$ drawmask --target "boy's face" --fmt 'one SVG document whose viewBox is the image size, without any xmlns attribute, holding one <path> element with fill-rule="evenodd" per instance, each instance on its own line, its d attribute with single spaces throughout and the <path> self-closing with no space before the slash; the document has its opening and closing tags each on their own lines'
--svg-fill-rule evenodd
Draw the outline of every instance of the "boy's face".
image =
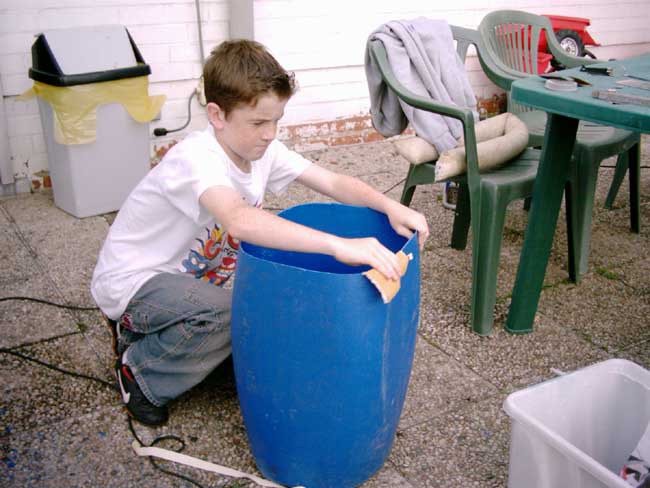
<svg viewBox="0 0 650 488">
<path fill-rule="evenodd" d="M 280 99 L 273 92 L 261 96 L 255 106 L 245 105 L 236 106 L 226 117 L 220 107 L 214 103 L 208 103 L 207 108 L 208 117 L 215 130 L 217 140 L 234 163 L 244 171 L 248 171 L 248 163 L 261 158 L 276 135 L 278 123 L 284 113 L 284 109 L 288 99 Z"/>
</svg>

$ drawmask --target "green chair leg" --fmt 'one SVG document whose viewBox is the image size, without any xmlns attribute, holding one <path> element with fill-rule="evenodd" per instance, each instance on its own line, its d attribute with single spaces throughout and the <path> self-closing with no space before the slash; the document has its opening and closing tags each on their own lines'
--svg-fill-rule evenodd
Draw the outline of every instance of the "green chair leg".
<svg viewBox="0 0 650 488">
<path fill-rule="evenodd" d="M 630 222 L 632 232 L 639 233 L 640 231 L 640 144 L 637 144 L 628 150 L 629 183 L 630 203 Z"/>
<path fill-rule="evenodd" d="M 569 276 L 572 282 L 578 283 L 582 274 L 588 271 L 589 252 L 591 239 L 591 230 L 593 207 L 600 161 L 595 161 L 585 158 L 573 163 L 572 173 L 566 185 L 567 234 L 569 241 L 569 265 Z"/>
<path fill-rule="evenodd" d="M 574 163 L 566 188 L 567 222 L 567 231 L 569 242 L 569 276 L 572 281 L 578 283 L 582 275 L 588 271 L 588 263 L 590 251 L 592 217 L 598 173 L 600 162 L 589 156 L 587 152 L 583 152 L 582 157 Z M 612 204 L 625 173 L 629 170 L 630 196 L 630 225 L 633 232 L 639 232 L 639 220 L 640 214 L 639 201 L 640 147 L 635 143 L 632 147 L 619 155 L 615 174 L 607 198 L 606 207 Z"/>
<path fill-rule="evenodd" d="M 478 258 L 475 262 L 475 269 L 473 269 L 473 280 L 477 283 L 472 300 L 471 322 L 473 330 L 480 335 L 489 335 L 492 331 L 494 320 L 494 308 L 496 301 L 497 278 L 507 202 L 499 200 L 497 193 L 484 195 L 491 190 L 484 188 L 482 197 L 481 210 L 482 215 L 478 249 L 472 249 L 473 254 L 478 252 Z"/>
<path fill-rule="evenodd" d="M 451 248 L 458 250 L 463 250 L 466 248 L 469 229 L 471 221 L 470 196 L 466 182 L 461 182 L 459 185 L 455 212 L 453 226 L 451 242 Z"/>
<path fill-rule="evenodd" d="M 628 157 L 628 152 L 619 155 L 610 187 L 605 202 L 604 207 L 611 210 L 613 207 L 614 202 L 629 166 Z"/>
<path fill-rule="evenodd" d="M 610 187 L 604 206 L 608 209 L 612 209 L 615 199 L 626 174 L 629 171 L 630 218 L 630 225 L 632 232 L 640 233 L 640 196 L 639 192 L 640 178 L 640 144 L 637 143 L 624 153 L 619 155 Z"/>
<path fill-rule="evenodd" d="M 427 184 L 431 184 L 435 182 L 435 164 L 431 163 L 416 164 L 418 165 L 410 164 L 400 201 L 404 205 L 409 206 L 416 186 Z"/>
<path fill-rule="evenodd" d="M 410 205 L 415 189 L 416 185 L 412 184 L 412 177 L 415 169 L 415 165 L 410 165 L 404 185 L 400 201 L 403 205 L 408 206 Z"/>
</svg>

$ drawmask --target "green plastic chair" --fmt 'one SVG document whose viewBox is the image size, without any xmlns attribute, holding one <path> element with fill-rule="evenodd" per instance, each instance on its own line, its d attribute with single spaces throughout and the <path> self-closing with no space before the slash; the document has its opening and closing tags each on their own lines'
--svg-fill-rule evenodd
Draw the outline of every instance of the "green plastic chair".
<svg viewBox="0 0 650 488">
<path fill-rule="evenodd" d="M 397 80 L 392 70 L 383 44 L 379 41 L 372 41 L 369 48 L 386 84 L 398 97 L 411 106 L 460 120 L 463 126 L 467 165 L 467 174 L 449 179 L 460 184 L 452 237 L 452 248 L 461 249 L 465 248 L 470 222 L 472 230 L 472 281 L 471 326 L 479 335 L 487 335 L 491 333 L 494 320 L 494 307 L 496 299 L 496 285 L 506 208 L 511 201 L 528 197 L 532 194 L 533 185 L 537 172 L 540 150 L 528 148 L 519 156 L 502 167 L 479 174 L 473 113 L 469 110 L 438 102 L 412 93 Z M 416 185 L 434 183 L 435 161 L 418 164 L 411 164 L 402 196 L 402 203 L 409 203 Z M 457 43 L 457 50 L 464 60 L 469 44 L 475 44 L 477 40 L 477 31 L 452 26 L 452 32 Z M 481 217 L 470 219 L 470 215 Z"/>
<path fill-rule="evenodd" d="M 630 219 L 632 232 L 639 232 L 639 215 L 640 137 L 638 133 L 590 123 L 580 122 L 569 179 L 565 187 L 565 200 L 567 208 L 567 225 L 569 232 L 569 273 L 571 280 L 578 282 L 581 275 L 587 271 L 590 243 L 593 206 L 599 166 L 604 159 L 618 155 L 615 175 L 604 206 L 611 208 L 625 173 L 629 170 Z M 499 10 L 486 14 L 479 26 L 479 59 L 483 69 L 492 82 L 508 92 L 508 109 L 526 123 L 530 134 L 529 143 L 530 147 L 539 147 L 543 145 L 546 122 L 546 113 L 539 110 L 532 110 L 510 101 L 510 88 L 513 81 L 524 77 L 538 74 L 538 43 L 541 33 L 545 34 L 550 52 L 560 64 L 568 68 L 599 62 L 595 60 L 570 56 L 561 48 L 554 34 L 550 20 L 546 17 L 515 10 Z"/>
</svg>

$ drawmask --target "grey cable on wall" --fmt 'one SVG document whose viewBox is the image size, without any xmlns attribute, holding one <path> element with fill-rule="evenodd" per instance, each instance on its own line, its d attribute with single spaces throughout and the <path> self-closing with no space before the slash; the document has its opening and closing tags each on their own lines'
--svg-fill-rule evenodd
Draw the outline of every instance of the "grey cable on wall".
<svg viewBox="0 0 650 488">
<path fill-rule="evenodd" d="M 154 136 L 161 137 L 173 132 L 177 132 L 186 128 L 189 124 L 191 120 L 191 104 L 192 98 L 196 95 L 200 105 L 205 106 L 205 102 L 203 94 L 203 84 L 202 75 L 200 76 L 197 88 L 191 93 L 188 99 L 188 117 L 186 122 L 182 126 L 175 129 L 167 129 L 162 127 L 156 128 L 153 131 Z M 199 45 L 201 67 L 203 67 L 205 59 L 203 43 L 202 24 L 200 5 L 200 0 L 195 0 L 196 13 L 197 19 L 197 26 Z"/>
</svg>

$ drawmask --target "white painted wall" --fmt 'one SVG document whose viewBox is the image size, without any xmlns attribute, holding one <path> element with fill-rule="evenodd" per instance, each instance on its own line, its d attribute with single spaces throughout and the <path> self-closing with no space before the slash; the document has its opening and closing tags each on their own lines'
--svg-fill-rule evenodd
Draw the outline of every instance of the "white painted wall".
<svg viewBox="0 0 650 488">
<path fill-rule="evenodd" d="M 551 14 L 591 18 L 592 24 L 588 29 L 594 39 L 607 47 L 591 49 L 597 56 L 605 58 L 629 56 L 650 50 L 650 31 L 646 27 L 650 19 L 650 0 L 628 0 L 618 4 L 609 0 L 457 0 L 453 2 L 433 2 L 429 0 L 373 0 L 367 1 L 331 0 L 324 2 L 297 0 L 255 0 L 256 39 L 267 45 L 285 67 L 295 71 L 302 90 L 293 98 L 287 109 L 284 122 L 290 124 L 339 116 L 366 113 L 369 107 L 363 64 L 364 48 L 368 34 L 381 24 L 392 19 L 422 16 L 445 19 L 452 24 L 475 28 L 486 13 L 496 9 L 513 8 L 540 14 Z M 477 60 L 473 58 L 467 61 L 470 78 L 478 97 L 490 97 L 496 90 L 483 74 Z M 278 37 L 277 32 L 287 33 Z"/>
<path fill-rule="evenodd" d="M 603 0 L 458 0 L 454 2 L 433 2 L 429 0 L 326 0 L 200 0 L 205 54 L 214 46 L 241 28 L 229 24 L 231 13 L 247 5 L 251 7 L 255 38 L 266 45 L 286 68 L 295 71 L 301 89 L 288 106 L 283 124 L 290 125 L 367 114 L 369 106 L 363 66 L 365 42 L 369 32 L 390 19 L 423 16 L 446 19 L 451 23 L 475 28 L 485 13 L 495 9 L 512 8 L 541 13 L 588 17 L 593 21 L 589 30 L 593 37 L 605 46 L 591 50 L 602 58 L 629 56 L 650 50 L 650 31 L 646 27 L 650 17 L 650 0 L 624 0 L 620 3 Z M 19 175 L 29 169 L 32 173 L 47 168 L 47 157 L 36 101 L 17 101 L 15 97 L 32 86 L 26 72 L 31 64 L 30 48 L 35 34 L 43 30 L 76 26 L 118 23 L 127 27 L 152 71 L 150 79 L 150 93 L 168 95 L 160 119 L 150 126 L 179 127 L 185 122 L 188 97 L 194 88 L 201 69 L 196 10 L 194 0 L 3 0 L 0 9 L 0 79 L 5 105 L 13 172 Z M 498 90 L 484 77 L 475 58 L 468 61 L 471 80 L 479 97 L 489 97 Z M 193 121 L 185 131 L 162 138 L 152 138 L 152 148 L 159 147 L 193 129 L 204 126 L 206 119 L 197 103 L 193 102 Z"/>
</svg>

